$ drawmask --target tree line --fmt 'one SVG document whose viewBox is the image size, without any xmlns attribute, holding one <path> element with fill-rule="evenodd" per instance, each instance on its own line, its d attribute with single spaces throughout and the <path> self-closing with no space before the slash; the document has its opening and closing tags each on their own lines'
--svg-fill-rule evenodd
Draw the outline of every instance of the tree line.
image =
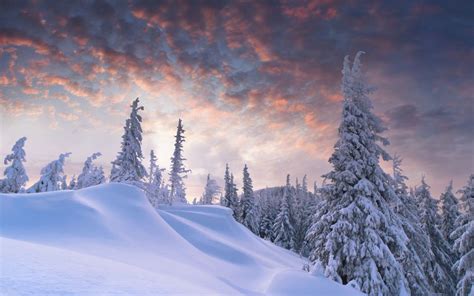
<svg viewBox="0 0 474 296">
<path fill-rule="evenodd" d="M 323 176 L 325 182 L 318 188 L 315 183 L 312 193 L 308 188 L 306 175 L 292 186 L 289 174 L 284 186 L 254 191 L 248 165 L 244 165 L 242 191 L 240 195 L 229 165 L 225 168 L 223 193 L 215 180 L 208 175 L 204 191 L 199 200 L 195 199 L 193 204 L 218 204 L 232 209 L 234 218 L 254 233 L 284 248 L 292 250 L 308 258 L 312 264 L 311 268 L 340 283 L 350 285 L 369 295 L 396 295 L 405 292 L 412 295 L 431 295 L 436 293 L 446 295 L 468 295 L 473 292 L 474 268 L 474 174 L 470 175 L 466 186 L 457 191 L 459 199 L 455 193 L 451 182 L 438 200 L 432 197 L 429 186 L 423 176 L 420 185 L 410 189 L 406 184 L 407 178 L 403 173 L 401 156 L 391 156 L 382 148 L 390 142 L 380 134 L 386 130 L 381 120 L 374 114 L 370 96 L 373 90 L 367 83 L 361 65 L 359 51 L 352 62 L 346 57 L 343 64 L 341 89 L 344 99 L 337 143 L 329 160 L 333 169 Z M 183 154 L 184 130 L 181 119 L 178 123 L 168 181 L 164 180 L 164 169 L 158 166 L 155 152 L 151 150 L 148 170 L 143 166 L 141 117 L 139 111 L 143 110 L 138 98 L 132 102 L 130 117 L 126 120 L 120 150 L 112 164 L 109 181 L 126 183 L 141 187 L 154 207 L 164 204 L 187 203 L 184 181 L 190 171 L 185 167 Z M 67 182 L 63 170 L 64 162 L 71 153 L 65 153 L 42 169 L 40 179 L 29 188 L 25 188 L 28 178 L 23 165 L 26 154 L 23 148 L 26 140 L 24 136 L 17 141 L 5 159 L 5 178 L 0 180 L 0 191 L 5 193 L 38 192 L 83 188 L 107 182 L 103 169 L 93 163 L 101 154 L 95 153 L 86 159 L 81 175 Z M 380 159 L 392 162 L 393 171 L 389 174 L 383 171 L 379 163 Z"/>
</svg>

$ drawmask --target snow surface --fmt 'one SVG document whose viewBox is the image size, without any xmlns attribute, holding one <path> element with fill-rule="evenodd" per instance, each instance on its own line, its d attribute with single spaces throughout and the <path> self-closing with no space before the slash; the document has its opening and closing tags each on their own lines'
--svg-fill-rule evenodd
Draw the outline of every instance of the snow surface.
<svg viewBox="0 0 474 296">
<path fill-rule="evenodd" d="M 0 195 L 0 295 L 63 295 L 67 294 L 108 295 L 145 295 L 168 294 L 201 295 L 233 295 L 237 294 L 258 295 L 359 295 L 354 289 L 336 283 L 321 276 L 314 276 L 301 270 L 304 261 L 295 254 L 257 237 L 233 219 L 230 209 L 218 206 L 174 206 L 155 210 L 140 190 L 132 186 L 111 183 L 79 190 L 31 194 Z"/>
</svg>

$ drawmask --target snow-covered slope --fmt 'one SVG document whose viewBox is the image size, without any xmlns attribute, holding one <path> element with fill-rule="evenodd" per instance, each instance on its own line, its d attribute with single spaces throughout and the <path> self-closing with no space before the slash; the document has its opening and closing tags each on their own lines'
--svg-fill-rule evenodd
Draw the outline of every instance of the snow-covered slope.
<svg viewBox="0 0 474 296">
<path fill-rule="evenodd" d="M 297 255 L 258 238 L 232 218 L 230 210 L 217 206 L 175 206 L 156 211 L 150 205 L 141 191 L 134 187 L 120 184 L 107 184 L 80 190 L 21 195 L 0 195 L 0 294 L 8 295 L 85 294 L 125 294 L 130 295 L 183 294 L 224 294 L 345 295 L 358 294 L 355 290 L 338 284 L 322 277 L 312 276 L 300 270 L 304 262 Z"/>
</svg>

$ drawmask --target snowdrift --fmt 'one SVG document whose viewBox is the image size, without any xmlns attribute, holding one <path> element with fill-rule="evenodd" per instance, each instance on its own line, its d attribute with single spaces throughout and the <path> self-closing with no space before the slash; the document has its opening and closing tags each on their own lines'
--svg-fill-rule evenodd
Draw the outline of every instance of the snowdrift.
<svg viewBox="0 0 474 296">
<path fill-rule="evenodd" d="M 255 295 L 358 295 L 357 291 L 322 277 L 312 276 L 300 269 L 305 262 L 295 254 L 274 245 L 257 237 L 233 219 L 229 209 L 217 206 L 175 206 L 156 210 L 150 205 L 141 191 L 134 187 L 121 184 L 106 184 L 76 191 L 67 191 L 33 194 L 0 195 L 0 295 L 95 294 L 106 295 L 110 294 L 147 295 L 165 294 L 234 295 L 238 294 Z"/>
</svg>

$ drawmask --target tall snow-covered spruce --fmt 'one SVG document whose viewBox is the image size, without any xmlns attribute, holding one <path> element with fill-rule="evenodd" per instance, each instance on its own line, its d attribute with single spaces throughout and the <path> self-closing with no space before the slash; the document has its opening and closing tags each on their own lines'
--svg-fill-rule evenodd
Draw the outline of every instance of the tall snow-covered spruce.
<svg viewBox="0 0 474 296">
<path fill-rule="evenodd" d="M 93 164 L 94 159 L 95 160 L 102 155 L 98 152 L 93 154 L 89 157 L 88 157 L 84 163 L 83 169 L 81 173 L 75 182 L 74 188 L 70 185 L 69 186 L 70 189 L 79 189 L 88 187 L 105 183 L 106 180 L 104 174 L 102 166 L 97 166 Z M 72 184 L 72 179 L 71 182 Z"/>
<path fill-rule="evenodd" d="M 438 227 L 438 222 L 440 221 L 440 217 L 438 213 L 438 201 L 431 196 L 430 189 L 423 176 L 421 185 L 416 188 L 415 192 L 415 196 L 420 208 L 420 220 L 422 229 L 429 236 L 429 244 L 430 250 L 433 255 L 429 258 L 431 259 L 424 268 L 430 284 L 433 288 L 435 292 L 447 295 L 453 295 L 455 292 L 455 278 L 451 269 L 454 262 L 453 253 L 448 243 L 442 234 Z"/>
<path fill-rule="evenodd" d="M 15 144 L 12 148 L 12 153 L 6 156 L 4 160 L 4 164 L 9 166 L 5 168 L 4 174 L 5 178 L 0 181 L 0 192 L 7 193 L 17 193 L 24 189 L 25 184 L 29 180 L 25 169 L 23 164 L 26 160 L 26 154 L 23 148 L 27 138 L 22 136 Z"/>
<path fill-rule="evenodd" d="M 404 176 L 401 166 L 402 160 L 398 155 L 394 155 L 392 162 L 393 164 L 393 186 L 398 199 L 393 206 L 395 213 L 398 214 L 404 231 L 409 239 L 407 243 L 407 248 L 397 255 L 399 261 L 403 267 L 405 276 L 408 282 L 410 290 L 412 295 L 429 295 L 434 293 L 423 268 L 433 259 L 433 255 L 429 247 L 429 238 L 426 232 L 421 228 L 418 210 L 418 206 L 413 196 L 408 193 L 408 188 L 405 182 L 408 178 Z"/>
<path fill-rule="evenodd" d="M 258 225 L 256 207 L 254 194 L 252 180 L 248 171 L 247 165 L 245 165 L 243 171 L 243 194 L 241 200 L 241 220 L 243 225 L 250 229 L 253 233 L 258 233 Z"/>
<path fill-rule="evenodd" d="M 358 52 L 351 68 L 349 59 L 346 55 L 343 68 L 342 91 L 344 96 L 342 118 L 339 130 L 339 139 L 335 146 L 335 150 L 329 161 L 334 169 L 324 176 L 329 182 L 322 191 L 325 200 L 318 209 L 313 218 L 313 224 L 306 235 L 312 249 L 310 258 L 313 263 L 319 261 L 324 269 L 325 275 L 343 284 L 354 283 L 364 292 L 370 295 L 397 295 L 407 288 L 403 270 L 393 253 L 405 248 L 406 236 L 390 205 L 396 198 L 389 177 L 384 173 L 379 164 L 379 156 L 388 161 L 389 156 L 377 142 L 385 145 L 389 142 L 378 134 L 385 130 L 380 120 L 372 111 L 372 105 L 368 96 L 372 90 L 366 85 L 361 68 L 360 57 L 363 52 Z"/>
<path fill-rule="evenodd" d="M 110 182 L 118 182 L 129 183 L 137 185 L 142 183 L 143 178 L 147 175 L 146 170 L 142 163 L 143 156 L 141 147 L 142 143 L 142 130 L 141 126 L 142 118 L 138 113 L 139 111 L 144 110 L 144 106 L 139 106 L 139 97 L 132 102 L 130 118 L 126 120 L 124 128 L 124 133 L 122 137 L 121 150 L 118 154 L 116 159 L 112 163 L 112 168 L 110 178 Z"/>
<path fill-rule="evenodd" d="M 461 205 L 462 213 L 456 221 L 458 226 L 451 235 L 451 237 L 454 241 L 454 249 L 460 254 L 460 258 L 455 263 L 453 267 L 454 270 L 458 276 L 459 280 L 457 284 L 457 288 L 456 295 L 461 296 L 473 295 L 474 291 L 474 173 L 469 178 L 467 185 L 461 189 L 458 193 L 461 193 Z"/>
<path fill-rule="evenodd" d="M 294 199 L 292 195 L 292 190 L 290 182 L 290 175 L 287 175 L 286 185 L 284 189 L 284 193 L 280 205 L 280 209 L 273 226 L 274 243 L 282 247 L 290 250 L 294 248 L 294 234 L 293 221 L 291 209 L 291 204 Z"/>
<path fill-rule="evenodd" d="M 237 193 L 237 189 L 234 183 L 234 180 L 233 175 L 230 171 L 229 166 L 227 163 L 224 178 L 224 194 L 222 202 L 222 205 L 229 208 L 233 210 L 233 215 L 236 220 L 240 220 L 240 214 L 238 198 Z"/>
<path fill-rule="evenodd" d="M 453 232 L 456 227 L 456 221 L 460 214 L 458 208 L 458 201 L 452 191 L 453 189 L 452 180 L 446 188 L 445 192 L 442 193 L 440 198 L 441 204 L 441 212 L 440 229 L 444 237 L 452 248 L 453 242 L 450 238 L 450 234 Z"/>
<path fill-rule="evenodd" d="M 71 153 L 63 153 L 65 154 L 60 154 L 58 159 L 51 162 L 45 167 L 41 171 L 40 180 L 30 187 L 27 191 L 29 193 L 33 193 L 55 191 L 62 190 L 64 181 L 65 181 L 64 168 L 65 159 L 70 156 Z"/>
<path fill-rule="evenodd" d="M 174 152 L 171 158 L 171 167 L 169 175 L 170 177 L 170 198 L 169 202 L 172 203 L 176 202 L 181 203 L 187 203 L 186 196 L 185 187 L 183 179 L 187 178 L 187 174 L 191 171 L 186 169 L 184 165 L 184 161 L 186 160 L 183 156 L 183 144 L 185 141 L 184 130 L 181 119 L 179 119 L 177 128 L 177 132 L 175 137 Z"/>
</svg>

